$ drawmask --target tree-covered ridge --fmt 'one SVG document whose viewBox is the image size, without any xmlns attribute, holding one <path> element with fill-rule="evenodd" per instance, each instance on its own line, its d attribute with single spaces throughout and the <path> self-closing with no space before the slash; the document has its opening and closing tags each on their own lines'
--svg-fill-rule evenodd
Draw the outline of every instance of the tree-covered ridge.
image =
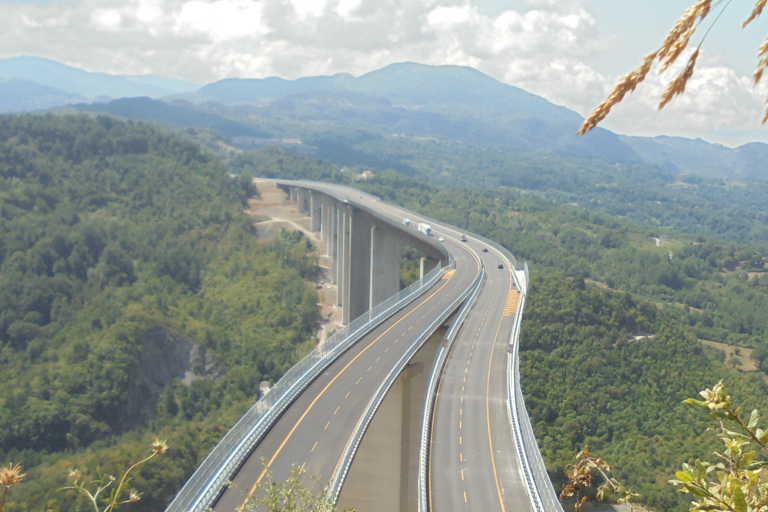
<svg viewBox="0 0 768 512">
<path fill-rule="evenodd" d="M 692 463 L 696 457 L 708 457 L 713 450 L 721 448 L 715 436 L 702 435 L 712 420 L 681 403 L 714 378 L 724 378 L 730 389 L 747 399 L 745 409 L 766 408 L 768 387 L 759 375 L 749 376 L 725 367 L 710 350 L 699 344 L 690 329 L 681 325 L 673 315 L 660 311 L 651 303 L 634 301 L 629 295 L 603 291 L 595 287 L 585 287 L 582 279 L 567 280 L 555 274 L 534 273 L 523 325 L 521 348 L 521 375 L 527 406 L 545 459 L 555 481 L 563 482 L 562 469 L 585 444 L 615 465 L 615 477 L 644 496 L 642 501 L 658 510 L 687 510 L 690 498 L 676 493 L 666 482 L 683 462 Z M 639 330 L 654 333 L 654 337 L 635 340 L 632 336 Z"/>
<path fill-rule="evenodd" d="M 251 180 L 230 178 L 227 167 L 194 144 L 144 124 L 125 123 L 105 117 L 0 116 L 0 398 L 0 457 L 21 461 L 31 477 L 15 489 L 7 510 L 53 509 L 58 499 L 63 510 L 81 510 L 79 505 L 55 494 L 73 465 L 100 466 L 116 474 L 147 445 L 148 431 L 174 441 L 167 457 L 136 474 L 136 483 L 147 491 L 136 510 L 156 510 L 163 507 L 219 437 L 257 397 L 260 380 L 276 380 L 314 345 L 317 295 L 305 280 L 316 273 L 316 255 L 302 234 L 284 232 L 270 245 L 258 241 L 242 209 Z M 183 382 L 184 368 L 174 368 L 155 380 L 141 371 L 147 359 L 180 347 L 193 347 Z"/>
</svg>

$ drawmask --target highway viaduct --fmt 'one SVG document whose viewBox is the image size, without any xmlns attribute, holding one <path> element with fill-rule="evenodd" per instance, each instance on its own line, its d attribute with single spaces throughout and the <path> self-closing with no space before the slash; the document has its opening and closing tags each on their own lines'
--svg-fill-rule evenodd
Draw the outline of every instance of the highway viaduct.
<svg viewBox="0 0 768 512">
<path fill-rule="evenodd" d="M 360 324 L 375 311 L 391 303 L 400 286 L 401 246 L 410 245 L 425 255 L 421 262 L 421 278 L 434 276 L 401 305 L 391 307 L 383 320 L 367 326 L 364 334 L 285 400 L 286 404 L 256 435 L 253 448 L 235 464 L 224 464 L 212 453 L 166 510 L 196 512 L 211 507 L 218 512 L 242 510 L 250 504 L 270 471 L 276 481 L 283 481 L 295 465 L 319 479 L 308 484 L 318 492 L 330 480 L 335 500 L 341 490 L 340 505 L 356 505 L 359 511 L 400 510 L 438 511 L 467 510 L 528 510 L 560 512 L 559 505 L 542 506 L 536 486 L 550 486 L 549 481 L 533 483 L 524 444 L 511 424 L 509 378 L 505 365 L 512 348 L 510 333 L 519 322 L 518 306 L 528 279 L 496 245 L 432 221 L 434 236 L 427 236 L 402 223 L 408 217 L 413 225 L 424 218 L 351 188 L 336 185 L 274 180 L 311 220 L 311 229 L 320 233 L 321 249 L 332 261 L 331 278 L 337 287 L 336 302 L 342 308 L 343 324 Z M 445 366 L 435 369 L 440 382 L 431 411 L 432 424 L 425 441 L 427 484 L 419 486 L 415 499 L 397 498 L 398 506 L 382 507 L 381 502 L 355 503 L 366 498 L 342 487 L 348 475 L 355 479 L 355 465 L 349 466 L 358 449 L 365 451 L 367 441 L 358 441 L 395 380 L 427 340 L 464 303 L 467 312 L 466 321 L 451 342 Z M 383 467 L 366 474 L 378 474 L 372 488 L 386 480 Z M 266 424 L 267 413 L 254 420 Z M 383 490 L 402 494 L 401 487 Z"/>
</svg>

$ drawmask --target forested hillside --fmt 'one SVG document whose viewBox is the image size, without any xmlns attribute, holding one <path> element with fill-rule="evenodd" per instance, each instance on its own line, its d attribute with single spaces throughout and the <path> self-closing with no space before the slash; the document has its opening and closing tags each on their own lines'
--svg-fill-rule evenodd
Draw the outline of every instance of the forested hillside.
<svg viewBox="0 0 768 512">
<path fill-rule="evenodd" d="M 108 117 L 4 116 L 0 118 L 0 280 L 0 460 L 21 461 L 29 477 L 12 492 L 6 510 L 87 510 L 87 505 L 55 490 L 65 484 L 68 469 L 99 466 L 115 475 L 124 471 L 129 460 L 137 460 L 155 436 L 170 439 L 169 456 L 142 468 L 133 484 L 146 493 L 134 510 L 160 510 L 215 442 L 254 400 L 261 380 L 275 380 L 311 347 L 316 318 L 316 293 L 304 281 L 316 271 L 316 257 L 304 237 L 286 232 L 270 245 L 258 242 L 242 210 L 251 180 L 233 180 L 220 160 L 202 153 L 197 145 L 143 124 L 128 124 Z"/>
<path fill-rule="evenodd" d="M 380 171 L 371 179 L 360 179 L 356 173 L 274 148 L 240 155 L 232 161 L 234 171 L 266 176 L 339 181 L 351 184 L 383 198 L 493 239 L 510 249 L 519 260 L 527 260 L 534 270 L 523 333 L 521 359 L 524 394 L 553 480 L 561 482 L 562 469 L 585 444 L 617 466 L 617 476 L 643 495 L 643 502 L 658 510 L 684 512 L 689 502 L 666 483 L 682 463 L 711 454 L 717 439 L 704 433 L 711 420 L 679 402 L 724 378 L 735 396 L 768 411 L 766 376 L 758 372 L 748 374 L 725 366 L 718 352 L 698 342 L 699 338 L 758 348 L 754 355 L 762 360 L 768 353 L 768 274 L 765 270 L 768 244 L 726 242 L 705 236 L 673 233 L 657 247 L 658 228 L 613 216 L 555 204 L 548 200 L 506 189 L 436 187 L 392 171 Z"/>
</svg>

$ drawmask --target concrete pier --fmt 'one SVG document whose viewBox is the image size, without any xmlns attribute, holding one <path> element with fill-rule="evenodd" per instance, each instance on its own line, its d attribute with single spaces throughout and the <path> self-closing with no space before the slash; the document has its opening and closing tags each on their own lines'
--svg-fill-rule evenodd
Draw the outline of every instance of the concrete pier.
<svg viewBox="0 0 768 512">
<path fill-rule="evenodd" d="M 420 272 L 422 277 L 436 266 L 444 262 L 444 254 L 416 231 L 412 234 L 393 225 L 391 220 L 378 218 L 364 208 L 337 199 L 324 193 L 292 186 L 281 186 L 291 200 L 296 202 L 298 212 L 309 215 L 311 231 L 320 233 L 322 255 L 330 259 L 330 281 L 337 286 L 335 305 L 342 307 L 342 321 L 345 325 L 362 315 L 398 292 L 400 285 L 400 271 L 402 247 L 407 244 L 428 256 L 421 259 Z"/>
</svg>

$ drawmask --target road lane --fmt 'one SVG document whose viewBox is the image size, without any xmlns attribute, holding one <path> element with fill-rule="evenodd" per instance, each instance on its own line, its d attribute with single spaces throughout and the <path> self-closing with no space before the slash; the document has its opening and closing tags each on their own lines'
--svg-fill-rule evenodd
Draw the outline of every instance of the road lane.
<svg viewBox="0 0 768 512">
<path fill-rule="evenodd" d="M 506 350 L 516 309 L 517 290 L 512 290 L 511 270 L 495 251 L 482 252 L 483 244 L 471 239 L 467 243 L 480 255 L 488 273 L 484 287 L 455 342 L 445 367 L 435 406 L 430 455 L 430 509 L 439 512 L 482 510 L 487 511 L 530 511 L 530 504 L 519 471 L 519 465 L 508 420 L 506 406 Z"/>
</svg>

